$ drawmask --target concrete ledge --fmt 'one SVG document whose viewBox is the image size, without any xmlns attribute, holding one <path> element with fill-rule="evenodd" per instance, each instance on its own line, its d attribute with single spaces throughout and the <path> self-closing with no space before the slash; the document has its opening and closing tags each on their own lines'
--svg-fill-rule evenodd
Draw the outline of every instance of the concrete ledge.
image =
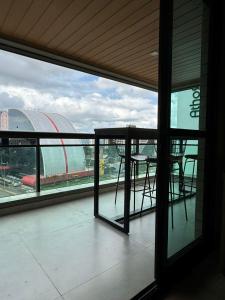
<svg viewBox="0 0 225 300">
<path fill-rule="evenodd" d="M 69 189 L 66 191 L 60 192 L 46 191 L 39 193 L 33 193 L 25 195 L 20 195 L 17 200 L 3 203 L 0 203 L 0 216 L 11 214 L 44 207 L 48 206 L 62 203 L 88 197 L 94 197 L 94 188 L 93 186 L 77 189 Z M 100 193 L 106 193 L 115 190 L 115 182 L 108 183 L 100 185 Z M 124 189 L 124 180 L 119 185 L 119 189 Z M 143 178 L 138 178 L 140 179 L 135 180 L 140 183 L 143 182 Z"/>
</svg>

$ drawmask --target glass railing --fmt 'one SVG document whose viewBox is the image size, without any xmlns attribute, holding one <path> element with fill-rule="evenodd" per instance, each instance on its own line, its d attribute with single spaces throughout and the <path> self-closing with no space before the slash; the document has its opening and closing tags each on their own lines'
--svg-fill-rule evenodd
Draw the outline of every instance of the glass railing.
<svg viewBox="0 0 225 300">
<path fill-rule="evenodd" d="M 0 197 L 5 198 L 19 195 L 32 193 L 36 191 L 36 162 L 35 147 L 31 146 L 21 146 L 17 147 L 11 146 L 9 147 L 1 147 L 0 150 Z M 30 184 L 24 184 L 23 179 L 29 177 L 30 179 Z"/>
<path fill-rule="evenodd" d="M 52 194 L 71 191 L 83 191 L 86 189 L 93 189 L 94 185 L 94 149 L 95 145 L 94 140 L 94 134 L 60 133 L 10 132 L 1 132 L 0 149 L 0 203 L 4 203 L 14 201 L 35 197 L 39 195 Z M 111 186 L 115 187 L 118 179 L 119 167 L 120 171 L 119 182 L 124 182 L 125 168 L 123 163 L 120 167 L 121 157 L 125 151 L 125 141 L 121 139 L 117 139 L 113 140 L 109 138 L 101 141 L 99 157 L 100 162 L 99 166 L 100 186 Z M 137 153 L 151 157 L 156 157 L 157 148 L 157 144 L 156 140 L 141 140 L 132 140 L 131 147 L 131 153 Z M 185 171 L 184 175 L 186 179 L 195 177 L 197 168 L 197 162 L 193 172 L 193 164 L 187 162 L 185 158 L 185 154 L 196 154 L 198 144 L 194 141 L 188 141 L 185 145 L 183 164 Z M 143 183 L 146 175 L 146 163 L 138 163 L 136 169 L 136 179 Z M 154 177 L 156 173 L 156 164 L 153 164 L 149 170 L 150 176 Z M 178 170 L 174 170 L 174 175 L 178 175 Z"/>
<path fill-rule="evenodd" d="M 125 153 L 125 141 L 121 139 L 106 139 L 101 141 L 99 150 L 100 152 L 100 184 L 106 183 L 106 181 L 114 183 L 117 181 L 121 160 L 121 156 Z M 155 140 L 132 140 L 131 149 L 131 154 L 140 154 L 145 155 L 149 157 L 156 157 L 156 150 L 157 144 Z M 139 163 L 136 169 L 136 176 L 141 179 L 145 176 L 146 172 L 146 163 Z M 125 170 L 124 168 L 124 164 L 122 164 L 120 172 L 120 181 L 124 181 L 124 174 Z M 151 169 L 152 174 L 155 174 L 155 170 Z"/>
<path fill-rule="evenodd" d="M 94 183 L 94 144 L 81 144 L 85 141 L 81 140 L 79 144 L 70 144 L 70 145 L 65 142 L 64 146 L 55 146 L 41 145 L 40 149 L 41 161 L 40 188 L 41 191 L 65 191 L 71 189 L 80 189 L 89 187 L 93 187 Z"/>
<path fill-rule="evenodd" d="M 50 194 L 89 188 L 93 188 L 94 184 L 94 134 L 53 133 L 21 132 L 10 132 L 5 131 L 1 132 L 0 151 L 0 203 L 13 201 L 36 196 L 37 192 L 43 194 Z M 124 152 L 124 141 L 107 139 L 102 142 L 100 154 L 100 185 L 109 185 L 115 183 L 117 180 L 120 161 L 120 154 Z M 132 140 L 132 153 L 140 153 L 151 156 L 156 154 L 156 145 L 154 141 L 144 140 Z M 142 178 L 145 176 L 145 165 L 140 164 L 136 171 L 137 177 Z M 121 172 L 120 181 L 124 181 L 124 168 L 122 167 Z"/>
<path fill-rule="evenodd" d="M 57 193 L 70 190 L 80 189 L 88 187 L 93 187 L 94 181 L 94 134 L 60 133 L 15 132 L 5 131 L 1 132 L 0 149 L 0 203 L 15 201 L 22 199 L 34 197 L 41 194 L 46 194 Z"/>
</svg>

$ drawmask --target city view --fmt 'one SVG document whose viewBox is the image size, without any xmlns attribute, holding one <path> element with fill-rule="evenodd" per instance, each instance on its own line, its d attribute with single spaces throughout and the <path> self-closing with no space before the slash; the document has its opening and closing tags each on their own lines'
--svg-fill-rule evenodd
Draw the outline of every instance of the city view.
<svg viewBox="0 0 225 300">
<path fill-rule="evenodd" d="M 73 70 L 0 50 L 1 69 L 0 80 L 0 130 L 43 132 L 72 133 L 94 133 L 94 128 L 122 127 L 131 126 L 157 128 L 157 93 L 78 71 Z M 43 145 L 40 150 L 40 177 L 41 191 L 48 190 L 64 190 L 70 188 L 93 187 L 94 153 L 94 141 L 90 139 L 73 140 L 55 139 L 42 139 L 39 144 Z M 7 141 L 2 140 L 0 175 L 0 195 L 2 199 L 26 193 L 36 192 L 36 158 L 35 141 L 30 139 L 22 140 L 11 139 Z M 115 141 L 106 141 L 102 151 L 101 166 L 101 182 L 114 182 L 118 173 L 119 161 L 118 148 Z M 153 152 L 142 145 L 144 152 L 148 151 Z M 22 75 L 19 71 L 22 67 L 24 71 Z M 25 147 L 12 147 L 19 144 Z M 119 151 L 124 151 L 122 145 Z M 77 146 L 68 146 L 75 143 Z M 148 143 L 146 139 L 142 144 Z M 121 145 L 124 141 L 118 141 Z"/>
<path fill-rule="evenodd" d="M 0 76 L 0 130 L 40 132 L 71 133 L 94 133 L 95 128 L 125 127 L 130 126 L 145 128 L 157 128 L 157 93 L 96 76 L 40 61 L 0 50 L 0 61 L 2 65 L 2 70 Z M 93 175 L 94 169 L 94 139 L 71 140 L 58 138 L 60 139 L 40 139 L 40 191 L 62 191 L 70 189 L 93 187 L 94 181 Z M 0 183 L 0 196 L 3 202 L 9 197 L 13 199 L 17 195 L 31 193 L 36 191 L 37 179 L 36 154 L 35 141 L 31 139 L 20 140 L 10 139 L 2 142 L 1 150 Z M 199 88 L 195 88 L 172 93 L 171 98 L 171 127 L 176 128 L 182 128 L 198 129 L 198 114 Z M 120 161 L 119 152 L 124 152 L 124 140 L 104 140 L 100 160 L 100 182 L 105 183 L 111 183 L 116 181 Z M 139 152 L 150 156 L 156 154 L 156 141 L 142 139 L 139 143 Z M 140 164 L 138 171 L 140 176 L 144 176 L 145 168 Z M 136 152 L 136 141 L 133 141 L 133 153 Z M 22 66 L 25 70 L 23 74 L 18 71 Z M 12 147 L 19 144 L 25 147 Z"/>
<path fill-rule="evenodd" d="M 41 191 L 55 189 L 59 189 L 64 190 L 70 187 L 77 188 L 92 187 L 94 182 L 94 139 L 81 139 L 77 140 L 73 139 L 40 139 L 40 177 Z M 12 196 L 25 193 L 35 192 L 37 183 L 36 168 L 36 139 L 3 139 L 0 151 L 1 158 L 0 177 L 0 197 Z M 9 109 L 6 111 L 2 111 L 0 115 L 1 126 L 2 130 L 18 131 L 45 132 L 69 133 L 76 132 L 71 122 L 60 114 L 38 112 L 30 110 Z M 114 182 L 117 177 L 120 159 L 119 154 L 124 152 L 124 140 L 104 140 L 101 152 L 101 164 L 100 171 L 101 181 L 104 183 Z M 139 152 L 148 155 L 155 155 L 155 148 L 154 141 L 146 140 L 139 141 Z M 145 170 L 144 166 L 140 165 L 139 170 L 139 175 L 144 175 Z M 133 140 L 133 151 L 134 153 L 137 145 Z M 120 172 L 124 173 L 124 167 Z"/>
</svg>

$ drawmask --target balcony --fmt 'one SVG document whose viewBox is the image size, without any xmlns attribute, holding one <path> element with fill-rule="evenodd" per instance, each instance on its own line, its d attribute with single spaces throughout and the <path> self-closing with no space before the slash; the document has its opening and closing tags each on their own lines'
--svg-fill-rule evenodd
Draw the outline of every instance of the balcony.
<svg viewBox="0 0 225 300">
<path fill-rule="evenodd" d="M 109 299 L 130 299 L 149 284 L 154 278 L 154 230 L 149 237 L 146 231 L 150 223 L 154 227 L 154 214 L 132 221 L 133 233 L 129 236 L 117 231 L 101 221 L 93 218 L 93 196 L 70 202 L 9 216 L 2 217 L 0 221 L 1 231 L 1 269 L 0 273 L 2 286 L 0 294 L 2 299 L 7 299 L 9 292 L 12 299 L 17 299 L 18 293 L 22 299 L 30 299 L 35 296 L 39 299 L 62 299 L 61 294 L 66 299 L 106 299 L 105 294 L 109 295 Z M 108 192 L 109 200 L 112 195 Z"/>
<path fill-rule="evenodd" d="M 10 292 L 11 299 L 17 299 L 18 294 L 26 300 L 35 296 L 39 299 L 99 299 L 106 299 L 105 294 L 110 299 L 130 299 L 147 286 L 154 280 L 154 250 L 155 216 L 154 212 L 132 220 L 130 224 L 130 236 L 126 235 L 97 219 L 93 218 L 93 197 L 85 197 L 77 200 L 48 207 L 3 217 L 0 221 L 1 231 L 1 266 L 0 275 L 2 279 L 1 297 L 5 300 Z M 170 234 L 176 234 L 175 240 L 179 243 L 184 243 L 182 237 L 186 231 L 193 235 L 194 223 L 191 215 L 194 211 L 194 199 L 188 199 L 188 209 L 190 221 L 186 224 L 183 213 L 183 203 L 175 205 L 176 223 L 174 230 L 170 230 Z M 105 193 L 104 200 L 109 207 L 113 203 L 115 192 Z M 119 193 L 118 203 L 122 200 L 122 189 Z M 182 245 L 178 244 L 178 248 Z"/>
<path fill-rule="evenodd" d="M 103 221 L 93 217 L 94 207 L 93 187 L 94 183 L 94 143 L 87 143 L 87 138 L 93 139 L 93 135 L 40 133 L 4 132 L 1 148 L 1 190 L 2 194 L 1 203 L 4 212 L 16 211 L 61 202 L 65 202 L 59 204 L 8 216 L 4 216 L 0 219 L 2 248 L 0 275 L 2 279 L 1 298 L 6 299 L 10 293 L 12 299 L 17 299 L 18 293 L 24 300 L 35 296 L 39 299 L 105 299 L 106 293 L 110 299 L 130 299 L 154 281 L 155 211 L 155 191 L 152 205 L 148 197 L 144 198 L 143 213 L 134 215 L 130 221 L 130 235 L 123 234 Z M 124 204 L 124 167 L 122 167 L 116 206 L 115 203 L 115 185 L 118 173 L 120 159 L 118 155 L 118 146 L 122 152 L 125 146 L 124 139 L 105 139 L 101 144 L 100 158 L 103 162 L 100 166 L 100 181 L 99 212 L 110 220 L 121 219 L 123 224 Z M 84 148 L 84 170 L 65 176 L 51 176 L 44 178 L 43 173 L 43 160 L 40 150 L 50 148 L 53 154 L 60 146 L 54 144 L 48 145 L 46 139 L 57 138 L 65 138 L 65 145 L 60 147 L 71 147 L 75 152 L 79 149 Z M 187 199 L 188 222 L 185 218 L 183 202 L 178 200 L 174 201 L 174 229 L 171 225 L 171 215 L 169 211 L 169 234 L 168 255 L 171 256 L 196 238 L 196 193 L 191 193 Z M 152 139 L 144 140 L 132 140 L 131 149 L 154 156 L 156 147 L 156 140 Z M 145 178 L 146 164 L 139 164 L 137 171 L 137 183 L 142 186 Z M 142 191 L 136 193 L 136 211 L 140 212 L 142 199 Z M 197 143 L 188 143 L 187 152 L 196 152 Z M 156 165 L 150 168 L 150 180 L 152 186 L 156 169 Z M 175 190 L 179 190 L 178 174 L 175 174 Z M 190 182 L 190 170 L 186 171 L 185 181 Z M 134 211 L 133 193 L 131 193 L 131 204 L 130 211 Z M 26 161 L 20 159 L 24 156 L 30 158 Z M 72 138 L 77 141 L 67 145 Z M 14 289 L 10 289 L 13 283 Z M 18 161 L 24 163 L 19 165 Z"/>
</svg>

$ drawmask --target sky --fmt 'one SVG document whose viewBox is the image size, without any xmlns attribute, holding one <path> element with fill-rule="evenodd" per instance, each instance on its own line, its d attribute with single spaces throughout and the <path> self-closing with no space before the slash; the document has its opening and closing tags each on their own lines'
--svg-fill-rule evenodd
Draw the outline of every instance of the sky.
<svg viewBox="0 0 225 300">
<path fill-rule="evenodd" d="M 12 108 L 31 110 L 37 110 L 43 112 L 58 113 L 69 119 L 78 132 L 93 132 L 94 128 L 111 127 L 122 127 L 128 125 L 135 125 L 138 127 L 157 128 L 157 93 L 100 77 L 58 66 L 48 63 L 0 50 L 0 110 L 5 110 Z"/>
</svg>

